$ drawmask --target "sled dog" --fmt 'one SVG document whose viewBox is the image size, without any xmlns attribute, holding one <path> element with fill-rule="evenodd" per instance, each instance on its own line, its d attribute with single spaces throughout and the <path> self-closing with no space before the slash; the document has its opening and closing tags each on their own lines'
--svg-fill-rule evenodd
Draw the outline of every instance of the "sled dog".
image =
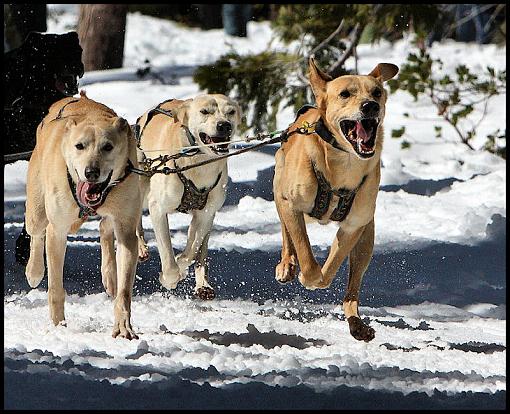
<svg viewBox="0 0 510 414">
<path fill-rule="evenodd" d="M 343 308 L 352 336 L 358 340 L 371 341 L 375 335 L 374 329 L 363 323 L 358 312 L 358 300 L 362 278 L 371 260 L 374 241 L 374 215 L 380 179 L 380 164 L 383 141 L 383 124 L 387 95 L 382 83 L 397 75 L 398 67 L 388 63 L 380 63 L 367 75 L 358 76 L 348 75 L 333 79 L 318 68 L 312 58 L 309 62 L 309 81 L 316 100 L 316 107 L 307 106 L 300 110 L 294 123 L 290 125 L 288 139 L 277 152 L 273 185 L 274 197 L 281 223 L 283 242 L 280 261 L 275 270 L 275 278 L 282 283 L 293 281 L 300 267 L 299 282 L 308 289 L 325 288 L 329 287 L 344 259 L 349 255 L 349 279 L 343 303 Z M 326 261 L 322 268 L 314 258 L 306 230 L 305 219 L 312 217 L 323 224 L 337 220 L 339 228 Z M 312 130 L 301 133 L 291 133 L 304 125 L 309 125 Z"/>
<path fill-rule="evenodd" d="M 209 237 L 216 212 L 222 207 L 226 194 L 226 186 L 228 178 L 227 158 L 198 167 L 170 175 L 154 174 L 150 179 L 142 178 L 142 192 L 151 217 L 162 267 L 159 280 L 166 289 L 175 289 L 178 283 L 186 277 L 191 264 L 195 263 L 195 295 L 202 299 L 213 299 L 216 293 L 209 282 L 207 257 Z M 139 133 L 140 146 L 144 157 L 155 158 L 160 155 L 178 153 L 183 147 L 197 146 L 194 156 L 181 158 L 165 163 L 170 168 L 183 167 L 228 153 L 229 143 L 241 120 L 240 108 L 238 104 L 224 95 L 213 94 L 200 96 L 186 100 L 169 100 L 162 103 L 139 118 L 137 122 Z M 186 246 L 183 252 L 175 257 L 168 226 L 167 215 L 176 211 L 192 214 Z M 139 260 L 147 260 L 148 253 L 143 234 L 143 229 L 140 222 L 139 231 Z"/>
<path fill-rule="evenodd" d="M 26 276 L 29 284 L 33 289 L 39 285 L 45 273 L 44 254 L 45 246 L 48 271 L 48 297 L 50 317 L 55 325 L 65 324 L 64 310 L 65 292 L 63 284 L 63 268 L 68 233 L 76 233 L 87 217 L 96 214 L 100 216 L 101 271 L 103 284 L 108 294 L 114 298 L 114 320 L 113 337 L 138 338 L 130 324 L 131 301 L 137 258 L 136 226 L 141 216 L 141 196 L 138 176 L 130 172 L 130 166 L 137 166 L 136 142 L 128 122 L 115 114 L 113 110 L 88 98 L 83 92 L 80 98 L 65 98 L 54 103 L 37 128 L 35 148 L 29 162 L 27 182 L 26 221 L 26 230 L 30 238 L 30 255 L 26 269 Z M 114 237 L 117 241 L 117 258 L 114 249 Z"/>
</svg>

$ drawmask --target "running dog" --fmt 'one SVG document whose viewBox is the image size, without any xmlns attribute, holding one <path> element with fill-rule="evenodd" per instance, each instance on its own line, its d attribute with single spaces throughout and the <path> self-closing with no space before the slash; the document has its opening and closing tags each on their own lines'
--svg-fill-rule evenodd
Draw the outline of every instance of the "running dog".
<svg viewBox="0 0 510 414">
<path fill-rule="evenodd" d="M 26 229 L 30 239 L 30 255 L 26 269 L 26 275 L 29 285 L 33 288 L 37 287 L 44 276 L 44 250 L 46 246 L 46 259 L 48 270 L 48 297 L 50 316 L 55 325 L 65 325 L 64 309 L 65 293 L 63 282 L 63 267 L 68 233 L 76 233 L 88 216 L 99 214 L 102 218 L 100 224 L 100 241 L 102 253 L 101 273 L 103 283 L 108 294 L 114 298 L 114 320 L 113 337 L 138 338 L 131 326 L 130 315 L 132 292 L 137 260 L 137 248 L 136 227 L 141 215 L 142 203 L 138 176 L 131 174 L 131 168 L 137 166 L 136 141 L 127 120 L 117 116 L 112 109 L 87 98 L 83 92 L 80 98 L 65 98 L 53 104 L 37 129 L 35 148 L 29 162 L 27 182 L 26 219 Z M 117 240 L 117 262 L 115 257 L 114 236 Z"/>
<path fill-rule="evenodd" d="M 215 215 L 224 203 L 228 178 L 227 159 L 223 159 L 195 168 L 167 175 L 155 174 L 149 179 L 142 179 L 142 191 L 148 207 L 154 230 L 162 266 L 159 280 L 166 289 L 175 289 L 178 283 L 187 276 L 189 266 L 195 262 L 195 295 L 202 299 L 214 299 L 215 291 L 209 283 L 207 258 L 209 237 Z M 168 100 L 142 116 L 136 121 L 140 132 L 139 142 L 144 157 L 155 158 L 160 155 L 177 154 L 183 147 L 192 146 L 196 155 L 166 162 L 166 166 L 171 168 L 184 167 L 228 153 L 228 148 L 231 137 L 235 134 L 241 119 L 241 112 L 238 104 L 224 95 L 215 94 L 199 96 L 185 101 L 179 100 Z M 167 214 L 177 211 L 192 214 L 192 220 L 189 227 L 187 243 L 184 251 L 175 258 L 168 227 Z M 143 237 L 141 222 L 138 231 L 140 261 L 148 258 L 148 250 Z"/>
<path fill-rule="evenodd" d="M 333 79 L 318 68 L 312 58 L 309 62 L 309 79 L 316 101 L 317 107 L 304 107 L 288 130 L 288 139 L 277 152 L 273 185 L 274 197 L 281 223 L 283 243 L 280 262 L 276 267 L 276 279 L 283 284 L 295 279 L 298 264 L 300 268 L 299 282 L 308 289 L 325 288 L 329 287 L 344 259 L 349 255 L 349 280 L 343 303 L 343 308 L 352 336 L 358 340 L 371 341 L 375 335 L 374 329 L 364 324 L 359 316 L 358 309 L 359 292 L 363 276 L 371 260 L 374 241 L 374 215 L 380 179 L 380 160 L 383 141 L 383 122 L 387 97 L 382 83 L 397 75 L 398 67 L 388 63 L 380 63 L 367 75 L 359 76 L 347 75 Z M 321 267 L 314 258 L 306 230 L 305 216 L 314 218 L 323 224 L 333 221 L 339 222 L 339 228 L 325 264 Z"/>
</svg>

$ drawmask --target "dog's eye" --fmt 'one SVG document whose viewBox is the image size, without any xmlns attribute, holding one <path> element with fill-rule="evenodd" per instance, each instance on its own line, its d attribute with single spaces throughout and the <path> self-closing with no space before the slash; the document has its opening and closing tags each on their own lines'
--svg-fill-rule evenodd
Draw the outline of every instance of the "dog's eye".
<svg viewBox="0 0 510 414">
<path fill-rule="evenodd" d="M 208 115 L 209 113 L 207 109 L 204 109 L 200 110 L 200 114 L 201 113 L 204 115 Z"/>
<path fill-rule="evenodd" d="M 373 96 L 377 98 L 381 97 L 382 93 L 381 89 L 377 88 L 373 91 Z"/>
<path fill-rule="evenodd" d="M 341 97 L 345 99 L 346 98 L 350 97 L 351 94 L 350 93 L 348 90 L 345 90 L 341 92 L 340 95 Z"/>
<path fill-rule="evenodd" d="M 79 143 L 75 145 L 76 149 L 81 150 L 85 149 L 84 148 L 84 145 L 80 143 Z"/>
<path fill-rule="evenodd" d="M 233 115 L 237 112 L 235 111 L 237 110 L 233 109 L 231 110 L 226 114 L 231 115 Z"/>
<path fill-rule="evenodd" d="M 103 146 L 103 150 L 109 152 L 113 149 L 113 145 L 109 143 L 107 143 L 107 144 Z"/>
</svg>

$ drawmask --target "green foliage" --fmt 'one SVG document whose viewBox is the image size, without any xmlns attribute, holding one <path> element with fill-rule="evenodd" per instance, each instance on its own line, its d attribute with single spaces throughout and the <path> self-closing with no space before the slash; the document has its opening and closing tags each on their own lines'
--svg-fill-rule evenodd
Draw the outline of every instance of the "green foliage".
<svg viewBox="0 0 510 414">
<path fill-rule="evenodd" d="M 504 159 L 506 159 L 506 131 L 503 133 L 500 132 L 500 129 L 497 129 L 494 133 L 487 135 L 487 141 L 485 144 L 484 149 L 497 155 L 498 155 Z M 504 140 L 504 145 L 502 144 Z"/>
<path fill-rule="evenodd" d="M 239 102 L 244 113 L 247 114 L 251 108 L 249 104 L 254 104 L 249 125 L 243 123 L 244 130 L 250 127 L 260 130 L 266 127 L 276 129 L 276 116 L 279 104 L 283 98 L 289 98 L 289 103 L 299 108 L 304 103 L 303 94 L 299 94 L 288 84 L 286 66 L 295 59 L 292 55 L 276 52 L 265 52 L 255 55 L 241 56 L 232 52 L 223 56 L 212 65 L 200 66 L 195 73 L 194 78 L 200 88 L 205 90 L 209 93 L 218 93 L 230 95 Z"/>
<path fill-rule="evenodd" d="M 394 138 L 398 138 L 402 137 L 402 136 L 405 132 L 405 126 L 400 127 L 402 128 L 397 129 L 393 129 L 391 133 L 391 137 Z"/>
<path fill-rule="evenodd" d="M 242 130 L 253 128 L 262 130 L 275 128 L 277 111 L 282 105 L 291 106 L 296 110 L 306 103 L 310 103 L 312 95 L 305 77 L 307 72 L 308 58 L 312 51 L 320 67 L 327 70 L 342 60 L 348 47 L 344 39 L 357 28 L 354 32 L 360 35 L 364 28 L 370 25 L 370 41 L 375 41 L 384 37 L 392 39 L 399 37 L 412 26 L 416 30 L 426 29 L 436 19 L 439 12 L 437 5 L 361 4 L 286 4 L 279 7 L 277 17 L 272 23 L 277 36 L 285 42 L 297 41 L 300 47 L 296 53 L 279 53 L 266 51 L 257 55 L 243 56 L 230 52 L 220 58 L 212 64 L 199 67 L 194 77 L 200 88 L 211 93 L 223 93 L 237 99 L 248 116 Z M 338 27 L 344 18 L 343 30 L 323 44 Z M 342 65 L 338 64 L 335 73 L 340 74 L 348 73 Z M 360 36 L 353 36 L 350 41 L 355 48 Z"/>
<path fill-rule="evenodd" d="M 482 77 L 472 73 L 466 65 L 458 65 L 455 69 L 455 76 L 445 75 L 438 78 L 437 74 L 441 74 L 443 65 L 441 60 L 432 58 L 426 51 L 422 50 L 418 54 L 410 53 L 406 63 L 401 66 L 398 78 L 387 81 L 392 94 L 400 89 L 407 92 L 416 100 L 423 95 L 427 96 L 436 107 L 439 115 L 452 126 L 459 137 L 462 143 L 473 149 L 470 143 L 471 139 L 476 135 L 476 129 L 486 114 L 489 99 L 506 90 L 506 70 L 497 72 L 494 68 L 488 66 Z M 481 105 L 484 110 L 478 122 L 473 122 L 475 105 Z M 500 151 L 489 143 L 485 148 L 499 155 Z M 434 126 L 435 133 L 438 138 L 442 137 L 442 127 Z M 460 124 L 460 120 L 469 120 L 472 127 L 466 127 L 466 123 Z M 494 139 L 487 136 L 489 141 Z"/>
<path fill-rule="evenodd" d="M 358 23 L 364 26 L 370 26 L 370 37 L 372 42 L 387 36 L 393 40 L 402 36 L 402 32 L 409 31 L 411 23 L 415 31 L 424 33 L 435 22 L 442 12 L 435 4 L 318 4 L 285 4 L 280 9 L 277 19 L 273 22 L 273 26 L 283 41 L 288 42 L 300 39 L 304 33 L 312 34 L 316 42 L 320 42 L 333 32 L 343 18 L 346 26 L 351 27 Z"/>
<path fill-rule="evenodd" d="M 406 149 L 411 147 L 411 145 L 408 141 L 404 140 L 401 143 L 401 149 Z"/>
</svg>

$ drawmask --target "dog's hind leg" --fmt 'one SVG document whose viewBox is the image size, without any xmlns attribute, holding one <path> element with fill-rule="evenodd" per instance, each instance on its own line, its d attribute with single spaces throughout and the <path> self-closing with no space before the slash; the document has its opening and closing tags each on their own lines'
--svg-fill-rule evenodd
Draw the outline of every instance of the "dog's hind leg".
<svg viewBox="0 0 510 414">
<path fill-rule="evenodd" d="M 296 252 L 292 240 L 283 220 L 282 216 L 278 207 L 279 204 L 276 204 L 278 213 L 279 214 L 282 232 L 282 243 L 281 260 L 276 267 L 275 272 L 275 277 L 278 282 L 283 283 L 287 283 L 291 281 L 295 278 L 297 271 L 297 265 Z"/>
<path fill-rule="evenodd" d="M 48 300 L 50 313 L 50 317 L 55 325 L 61 324 L 65 321 L 64 312 L 65 291 L 63 285 L 63 269 L 67 240 L 67 231 L 61 228 L 56 227 L 53 223 L 49 223 L 46 229 L 46 250 L 48 269 Z"/>
<path fill-rule="evenodd" d="M 158 201 L 149 202 L 149 209 L 157 244 L 162 267 L 162 271 L 159 278 L 160 283 L 167 289 L 175 289 L 178 283 L 182 278 L 176 261 L 171 241 L 168 225 L 167 213 L 158 205 Z"/>
<path fill-rule="evenodd" d="M 138 225 L 136 233 L 138 241 L 138 262 L 142 263 L 148 260 L 150 256 L 147 244 L 144 237 L 144 231 L 142 223 L 142 217 L 141 217 Z"/>
<path fill-rule="evenodd" d="M 215 295 L 215 292 L 212 286 L 210 286 L 208 278 L 209 267 L 207 258 L 208 254 L 208 248 L 209 234 L 203 239 L 202 245 L 198 253 L 196 258 L 195 271 L 195 280 L 196 284 L 194 294 L 201 299 L 206 300 L 214 299 Z"/>
<path fill-rule="evenodd" d="M 114 232 L 112 219 L 108 217 L 103 217 L 100 222 L 99 229 L 100 233 L 101 255 L 101 273 L 103 286 L 110 297 L 115 298 L 117 290 L 117 273 L 114 243 Z"/>
<path fill-rule="evenodd" d="M 30 239 L 30 252 L 25 271 L 26 278 L 30 286 L 34 288 L 38 286 L 43 278 L 45 271 L 44 256 L 45 234 L 46 228 L 48 224 L 48 220 L 46 215 L 43 196 L 39 193 L 29 192 L 27 195 L 25 221 L 26 231 Z"/>
<path fill-rule="evenodd" d="M 375 330 L 362 322 L 358 313 L 358 303 L 361 284 L 363 276 L 371 260 L 373 251 L 374 241 L 374 220 L 365 226 L 362 234 L 349 256 L 349 278 L 346 293 L 344 297 L 343 306 L 344 313 L 349 324 L 350 332 L 353 337 L 358 340 L 369 341 L 375 337 Z"/>
<path fill-rule="evenodd" d="M 148 260 L 150 256 L 149 251 L 144 235 L 143 222 L 142 224 L 143 212 L 137 227 L 136 233 L 138 240 L 138 262 L 144 262 Z M 144 208 L 147 208 L 147 195 L 149 186 L 149 182 L 147 178 L 141 177 L 139 182 L 140 186 L 141 196 L 144 203 Z"/>
</svg>

